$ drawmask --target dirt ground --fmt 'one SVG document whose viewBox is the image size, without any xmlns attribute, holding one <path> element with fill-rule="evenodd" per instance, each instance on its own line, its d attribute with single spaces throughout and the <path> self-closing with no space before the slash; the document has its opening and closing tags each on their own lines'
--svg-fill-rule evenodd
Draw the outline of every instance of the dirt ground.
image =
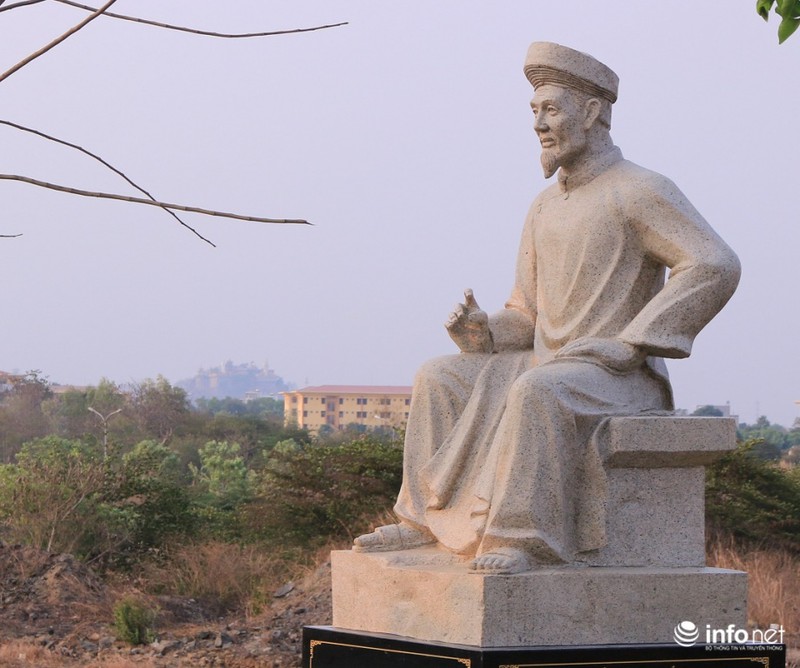
<svg viewBox="0 0 800 668">
<path fill-rule="evenodd" d="M 59 666 L 79 666 L 87 668 L 141 668 L 202 666 L 236 668 L 299 668 L 303 626 L 331 624 L 330 563 L 324 563 L 302 582 L 285 584 L 276 591 L 269 607 L 260 614 L 249 617 L 213 617 L 201 603 L 192 599 L 173 597 L 145 597 L 148 605 L 159 608 L 155 641 L 147 645 L 133 647 L 117 639 L 111 626 L 114 602 L 133 592 L 106 585 L 88 568 L 69 555 L 47 554 L 30 548 L 0 544 L 0 668 L 53 668 Z M 800 652 L 792 648 L 786 668 L 800 668 Z M 789 645 L 796 647 L 798 638 L 792 637 Z"/>
<path fill-rule="evenodd" d="M 198 600 L 173 597 L 146 597 L 147 604 L 158 609 L 155 642 L 135 647 L 116 639 L 112 626 L 114 601 L 132 592 L 106 586 L 92 571 L 69 555 L 46 554 L 30 548 L 0 544 L 0 666 L 26 667 L 75 666 L 122 668 L 129 666 L 224 666 L 232 668 L 300 666 L 301 634 L 304 625 L 331 624 L 330 565 L 324 564 L 303 582 L 286 584 L 278 590 L 268 610 L 249 618 L 233 617 L 213 618 Z"/>
</svg>

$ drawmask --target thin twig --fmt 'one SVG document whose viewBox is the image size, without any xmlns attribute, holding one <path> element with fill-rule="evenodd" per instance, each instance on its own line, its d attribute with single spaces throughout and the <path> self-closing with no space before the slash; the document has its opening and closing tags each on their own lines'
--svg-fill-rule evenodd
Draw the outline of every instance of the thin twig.
<svg viewBox="0 0 800 668">
<path fill-rule="evenodd" d="M 41 137 L 59 144 L 64 145 L 77 150 L 96 160 L 120 176 L 128 183 L 146 196 L 154 202 L 157 201 L 149 192 L 131 180 L 128 176 L 99 156 L 80 146 L 52 136 L 37 130 L 8 121 L 0 119 L 0 123 Z M 192 227 L 186 223 L 172 211 L 164 207 L 165 211 L 175 218 L 178 222 L 204 241 L 215 247 L 215 244 L 203 236 Z"/>
<path fill-rule="evenodd" d="M 223 33 L 189 28 L 130 16 L 107 12 L 105 16 L 167 29 L 207 36 L 227 38 L 247 38 L 309 32 L 347 25 L 347 22 L 323 25 L 314 27 L 250 33 Z M 88 11 L 95 11 L 93 7 L 69 0 L 55 0 L 63 4 Z M 28 0 L 37 2 L 42 0 Z"/>
<path fill-rule="evenodd" d="M 37 4 L 42 2 L 45 0 L 22 0 L 22 1 L 9 5 L 0 8 L 0 12 L 6 11 L 20 7 L 25 6 Z"/>
<path fill-rule="evenodd" d="M 106 9 L 114 4 L 117 0 L 108 0 L 105 5 L 95 11 L 85 19 L 45 46 L 20 61 L 15 65 L 0 76 L 0 82 L 1 82 L 20 69 L 59 44 L 77 32 L 106 11 Z"/>
<path fill-rule="evenodd" d="M 229 213 L 189 206 L 181 205 L 122 195 L 93 191 L 88 191 L 55 184 L 38 180 L 23 176 L 10 174 L 0 174 L 0 180 L 10 180 L 19 181 L 40 187 L 76 195 L 109 199 L 154 206 L 201 214 L 254 222 L 284 224 L 300 224 L 311 225 L 308 221 L 297 219 L 277 219 L 242 215 L 233 213 Z"/>
<path fill-rule="evenodd" d="M 16 238 L 22 236 L 22 234 L 16 234 L 10 235 L 4 234 L 0 234 L 0 238 Z"/>
</svg>

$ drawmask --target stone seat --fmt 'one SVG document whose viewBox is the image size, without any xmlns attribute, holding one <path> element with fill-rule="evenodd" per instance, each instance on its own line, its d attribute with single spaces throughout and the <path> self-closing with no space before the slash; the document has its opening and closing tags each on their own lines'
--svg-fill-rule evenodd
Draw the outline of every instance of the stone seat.
<svg viewBox="0 0 800 668">
<path fill-rule="evenodd" d="M 610 418 L 603 427 L 599 442 L 608 477 L 607 530 L 608 545 L 599 551 L 584 555 L 580 562 L 594 566 L 638 566 L 695 567 L 705 565 L 704 497 L 705 477 L 704 467 L 735 448 L 735 420 L 731 418 L 708 417 L 641 416 Z"/>
</svg>

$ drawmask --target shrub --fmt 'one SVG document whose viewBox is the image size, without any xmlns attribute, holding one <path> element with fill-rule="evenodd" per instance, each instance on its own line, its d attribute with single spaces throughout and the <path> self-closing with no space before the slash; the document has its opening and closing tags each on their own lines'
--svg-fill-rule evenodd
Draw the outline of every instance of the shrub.
<svg viewBox="0 0 800 668">
<path fill-rule="evenodd" d="M 151 643 L 155 638 L 154 627 L 156 616 L 156 611 L 149 607 L 141 601 L 130 597 L 125 597 L 113 607 L 114 627 L 119 638 L 134 645 Z"/>
<path fill-rule="evenodd" d="M 706 517 L 712 531 L 727 531 L 738 539 L 800 552 L 800 477 L 795 472 L 785 469 L 754 456 L 753 451 L 760 441 L 752 440 L 741 444 L 732 452 L 707 469 L 706 492 Z"/>
<path fill-rule="evenodd" d="M 390 507 L 395 501 L 402 478 L 402 450 L 397 442 L 387 443 L 365 436 L 348 443 L 325 445 L 306 445 L 284 440 L 274 448 L 262 473 L 259 498 L 247 508 L 248 524 L 257 536 L 291 545 L 317 546 L 333 538 L 350 536 L 352 532 L 365 524 L 366 518 Z"/>
</svg>

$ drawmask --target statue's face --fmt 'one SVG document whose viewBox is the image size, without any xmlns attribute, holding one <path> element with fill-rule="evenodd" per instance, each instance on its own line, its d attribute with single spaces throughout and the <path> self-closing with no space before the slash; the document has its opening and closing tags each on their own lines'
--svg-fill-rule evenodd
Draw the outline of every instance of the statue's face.
<svg viewBox="0 0 800 668">
<path fill-rule="evenodd" d="M 536 89 L 531 105 L 535 118 L 534 127 L 542 147 L 541 161 L 546 179 L 552 176 L 560 166 L 573 167 L 585 154 L 588 145 L 587 131 L 584 127 L 585 109 L 582 96 L 569 89 L 553 85 L 541 85 Z"/>
</svg>

